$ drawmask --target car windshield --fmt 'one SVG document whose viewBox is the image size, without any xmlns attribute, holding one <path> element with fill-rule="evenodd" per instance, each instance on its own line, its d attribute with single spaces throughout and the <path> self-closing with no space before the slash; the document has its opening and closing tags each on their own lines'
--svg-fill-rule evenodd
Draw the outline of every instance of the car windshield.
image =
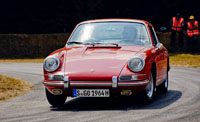
<svg viewBox="0 0 200 122">
<path fill-rule="evenodd" d="M 134 45 L 151 46 L 151 43 L 148 36 L 147 30 L 144 24 L 139 23 L 121 22 L 102 22 L 98 23 L 92 23 L 80 24 L 73 33 L 71 37 L 68 42 L 68 44 L 103 44 L 109 44 L 128 45 Z"/>
</svg>

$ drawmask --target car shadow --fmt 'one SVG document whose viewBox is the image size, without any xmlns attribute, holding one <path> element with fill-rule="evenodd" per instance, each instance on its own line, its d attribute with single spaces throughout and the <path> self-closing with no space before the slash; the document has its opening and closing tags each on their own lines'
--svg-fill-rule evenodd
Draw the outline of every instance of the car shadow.
<svg viewBox="0 0 200 122">
<path fill-rule="evenodd" d="M 148 109 L 160 109 L 164 108 L 177 101 L 182 95 L 183 94 L 179 91 L 175 90 L 169 90 L 167 94 L 156 94 L 156 96 L 154 100 L 151 104 L 144 104 L 142 100 L 141 100 L 139 96 L 129 97 L 122 97 L 104 98 L 76 98 L 69 101 L 64 104 L 64 106 L 60 107 L 55 107 L 51 106 L 50 109 L 52 111 L 95 111 L 114 110 L 122 110 L 126 111 L 129 110 Z"/>
</svg>

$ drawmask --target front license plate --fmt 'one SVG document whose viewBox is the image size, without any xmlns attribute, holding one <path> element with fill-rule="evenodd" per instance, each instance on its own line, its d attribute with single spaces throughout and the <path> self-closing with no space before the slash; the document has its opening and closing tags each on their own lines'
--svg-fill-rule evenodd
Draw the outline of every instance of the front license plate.
<svg viewBox="0 0 200 122">
<path fill-rule="evenodd" d="M 109 97 L 110 96 L 109 89 L 74 89 L 73 92 L 73 96 L 76 97 Z"/>
</svg>

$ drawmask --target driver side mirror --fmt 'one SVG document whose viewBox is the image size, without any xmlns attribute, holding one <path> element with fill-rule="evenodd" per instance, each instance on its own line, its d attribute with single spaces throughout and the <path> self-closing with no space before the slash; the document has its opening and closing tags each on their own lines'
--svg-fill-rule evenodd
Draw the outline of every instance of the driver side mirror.
<svg viewBox="0 0 200 122">
<path fill-rule="evenodd" d="M 163 44 L 159 42 L 158 44 L 157 42 L 156 49 L 157 50 L 161 50 L 163 48 Z"/>
</svg>

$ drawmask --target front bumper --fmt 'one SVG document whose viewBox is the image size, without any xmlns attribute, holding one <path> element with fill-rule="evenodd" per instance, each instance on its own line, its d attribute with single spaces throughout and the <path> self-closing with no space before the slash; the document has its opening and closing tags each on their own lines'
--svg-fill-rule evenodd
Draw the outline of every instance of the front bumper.
<svg viewBox="0 0 200 122">
<path fill-rule="evenodd" d="M 108 87 L 112 87 L 112 84 L 114 83 L 110 82 L 104 82 L 98 81 L 100 82 L 96 81 L 93 82 L 89 81 L 71 81 L 69 84 L 69 86 L 74 87 L 79 86 L 83 87 L 81 86 L 89 87 L 93 86 L 97 87 L 95 86 Z M 145 85 L 149 83 L 149 80 L 143 80 L 145 81 L 130 82 L 118 82 L 117 85 L 118 87 L 123 86 L 136 86 Z M 43 84 L 46 86 L 63 86 L 64 88 L 64 81 L 52 81 L 44 80 Z"/>
<path fill-rule="evenodd" d="M 130 90 L 134 93 L 137 93 L 142 91 L 145 90 L 146 86 L 148 85 L 149 81 L 148 79 L 139 80 L 131 81 L 119 81 L 116 76 L 113 76 L 112 81 L 69 81 L 69 77 L 65 77 L 62 79 L 64 79 L 63 81 L 45 80 L 44 79 L 43 83 L 47 89 L 51 92 L 54 89 L 62 89 L 63 93 L 64 93 L 68 96 L 72 96 L 73 92 L 73 89 L 109 89 L 111 93 L 116 94 L 121 94 L 119 93 L 123 90 Z"/>
</svg>

